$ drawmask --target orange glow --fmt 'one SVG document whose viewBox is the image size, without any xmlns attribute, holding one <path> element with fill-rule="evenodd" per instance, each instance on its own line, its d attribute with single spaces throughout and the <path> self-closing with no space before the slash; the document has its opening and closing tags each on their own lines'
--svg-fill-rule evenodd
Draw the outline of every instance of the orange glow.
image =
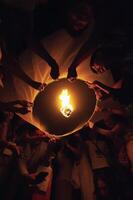
<svg viewBox="0 0 133 200">
<path fill-rule="evenodd" d="M 63 115 L 64 116 L 67 118 L 71 116 L 69 115 L 71 115 L 73 111 L 73 107 L 70 102 L 70 95 L 68 94 L 68 90 L 66 89 L 64 89 L 59 96 L 59 98 L 61 102 L 61 106 L 60 111 Z"/>
</svg>

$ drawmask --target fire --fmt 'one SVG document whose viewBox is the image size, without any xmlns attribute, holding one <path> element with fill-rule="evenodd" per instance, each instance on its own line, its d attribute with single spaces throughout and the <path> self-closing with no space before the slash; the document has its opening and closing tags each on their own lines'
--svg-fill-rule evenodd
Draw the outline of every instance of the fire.
<svg viewBox="0 0 133 200">
<path fill-rule="evenodd" d="M 63 115 L 68 118 L 69 116 L 70 118 L 70 114 L 71 115 L 73 111 L 73 107 L 70 103 L 70 95 L 68 94 L 68 90 L 66 89 L 65 88 L 59 96 L 60 101 L 61 99 L 61 106 L 60 110 Z"/>
</svg>

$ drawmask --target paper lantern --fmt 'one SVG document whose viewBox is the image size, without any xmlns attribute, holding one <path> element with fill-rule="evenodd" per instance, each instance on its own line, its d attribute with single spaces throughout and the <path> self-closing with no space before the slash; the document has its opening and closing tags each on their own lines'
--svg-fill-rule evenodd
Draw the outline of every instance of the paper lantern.
<svg viewBox="0 0 133 200">
<path fill-rule="evenodd" d="M 85 81 L 78 79 L 74 80 L 76 81 L 71 82 L 65 78 L 61 79 L 57 80 L 59 81 L 54 81 L 47 85 L 45 89 L 41 92 L 37 94 L 34 101 L 33 110 L 33 115 L 36 121 L 41 125 L 42 129 L 46 131 L 50 134 L 58 136 L 62 136 L 70 134 L 74 132 L 83 127 L 85 123 L 87 123 L 89 119 L 90 119 L 94 112 L 96 104 L 96 98 L 94 90 L 89 88 Z"/>
</svg>

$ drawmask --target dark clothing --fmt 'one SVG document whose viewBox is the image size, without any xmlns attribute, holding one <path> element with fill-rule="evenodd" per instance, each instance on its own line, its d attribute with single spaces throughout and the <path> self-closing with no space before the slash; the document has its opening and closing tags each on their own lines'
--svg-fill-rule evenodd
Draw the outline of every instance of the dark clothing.
<svg viewBox="0 0 133 200">
<path fill-rule="evenodd" d="M 118 100 L 121 104 L 125 105 L 129 105 L 129 104 L 133 103 L 133 93 L 131 89 L 131 88 L 133 84 L 133 78 L 132 74 L 128 74 L 130 73 L 126 74 L 125 72 L 123 82 L 121 88 L 119 89 L 112 90 L 112 92 L 111 92 L 114 98 L 114 99 Z"/>
<path fill-rule="evenodd" d="M 30 11 L 26 11 L 19 8 L 14 8 L 10 6 L 3 4 L 0 3 L 0 17 L 2 21 L 0 27 L 0 32 L 1 36 L 5 42 L 6 44 L 6 49 L 10 52 L 16 55 L 19 55 L 26 47 L 27 49 L 28 38 L 29 40 L 28 35 L 30 31 L 31 26 L 30 15 L 31 14 Z"/>
<path fill-rule="evenodd" d="M 57 30 L 63 27 L 63 23 L 64 17 L 59 15 L 62 14 L 53 6 L 48 4 L 47 6 L 43 6 L 41 5 L 37 6 L 34 12 L 34 37 L 39 40 L 43 39 L 44 37 L 53 33 Z"/>
<path fill-rule="evenodd" d="M 124 167 L 120 166 L 119 169 L 117 176 L 118 176 L 119 185 L 119 189 L 118 193 L 119 191 L 120 200 L 132 200 L 133 198 L 133 174 L 129 169 L 129 168 Z"/>
<path fill-rule="evenodd" d="M 105 168 L 97 169 L 93 171 L 94 175 L 94 180 L 96 192 L 96 200 L 116 200 L 118 199 L 117 188 L 117 184 L 115 178 L 115 174 L 112 168 L 107 167 Z"/>
</svg>

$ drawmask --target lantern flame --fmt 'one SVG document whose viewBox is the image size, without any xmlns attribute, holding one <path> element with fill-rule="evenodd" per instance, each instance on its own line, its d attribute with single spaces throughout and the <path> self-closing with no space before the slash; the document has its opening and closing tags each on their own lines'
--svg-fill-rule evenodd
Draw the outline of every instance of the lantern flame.
<svg viewBox="0 0 133 200">
<path fill-rule="evenodd" d="M 65 116 L 67 118 L 71 116 L 69 115 L 71 115 L 73 111 L 73 107 L 70 103 L 70 95 L 68 94 L 68 90 L 66 89 L 65 88 L 59 96 L 60 101 L 61 99 L 61 106 L 60 110 L 64 117 Z"/>
</svg>

